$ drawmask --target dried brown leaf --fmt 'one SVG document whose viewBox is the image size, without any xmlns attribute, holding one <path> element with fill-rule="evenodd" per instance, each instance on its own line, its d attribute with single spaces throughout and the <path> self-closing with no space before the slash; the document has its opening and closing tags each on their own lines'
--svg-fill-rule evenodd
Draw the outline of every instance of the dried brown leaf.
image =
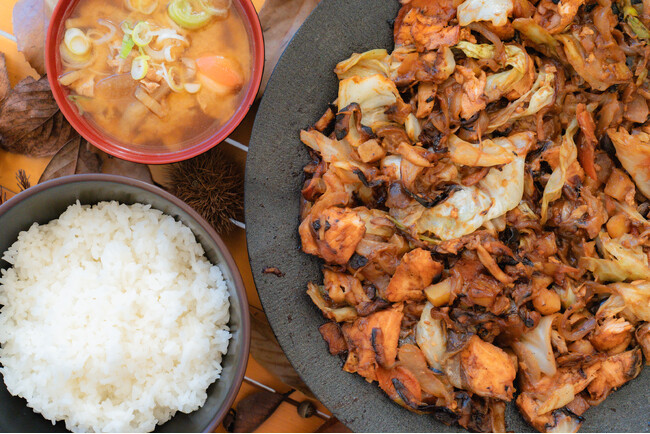
<svg viewBox="0 0 650 434">
<path fill-rule="evenodd" d="M 4 53 L 0 53 L 0 103 L 4 99 L 11 89 L 7 68 L 6 63 L 6 59 Z"/>
<path fill-rule="evenodd" d="M 44 50 L 47 26 L 54 7 L 56 4 L 56 0 L 19 0 L 15 5 L 13 11 L 12 19 L 14 35 L 16 36 L 18 50 L 22 52 L 29 64 L 41 75 L 46 75 Z"/>
<path fill-rule="evenodd" d="M 267 82 L 279 58 L 295 33 L 318 3 L 320 0 L 266 0 L 259 15 L 261 24 L 263 30 L 265 43 L 265 55 L 266 59 L 265 63 L 264 72 L 260 89 L 260 95 L 264 90 Z"/>
<path fill-rule="evenodd" d="M 39 179 L 39 183 L 56 178 L 73 174 L 90 173 L 99 173 L 101 169 L 101 158 L 93 151 L 94 147 L 77 135 L 71 139 L 55 154 Z"/>
<path fill-rule="evenodd" d="M 61 113 L 53 97 L 46 77 L 36 80 L 29 76 L 17 84 L 9 93 L 0 106 L 0 147 L 8 151 L 38 157 L 53 155 L 66 143 L 77 134 Z"/>
<path fill-rule="evenodd" d="M 278 407 L 285 399 L 285 395 L 265 390 L 261 390 L 245 397 L 238 403 L 234 423 L 230 428 L 232 432 L 252 432 L 256 429 L 272 415 Z"/>
</svg>

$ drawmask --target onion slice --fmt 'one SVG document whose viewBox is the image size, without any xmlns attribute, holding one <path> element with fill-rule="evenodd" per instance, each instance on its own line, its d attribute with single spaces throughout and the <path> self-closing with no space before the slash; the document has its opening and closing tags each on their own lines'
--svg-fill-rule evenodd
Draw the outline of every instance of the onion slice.
<svg viewBox="0 0 650 434">
<path fill-rule="evenodd" d="M 182 92 L 184 89 L 182 83 L 178 83 L 174 81 L 174 73 L 176 69 L 175 65 L 168 68 L 163 62 L 162 67 L 162 73 L 163 77 L 171 89 L 175 92 Z"/>
<path fill-rule="evenodd" d="M 66 30 L 64 37 L 64 43 L 68 49 L 71 53 L 77 56 L 82 56 L 86 54 L 90 51 L 91 47 L 91 40 L 87 37 L 83 31 L 77 28 L 71 28 Z"/>
</svg>

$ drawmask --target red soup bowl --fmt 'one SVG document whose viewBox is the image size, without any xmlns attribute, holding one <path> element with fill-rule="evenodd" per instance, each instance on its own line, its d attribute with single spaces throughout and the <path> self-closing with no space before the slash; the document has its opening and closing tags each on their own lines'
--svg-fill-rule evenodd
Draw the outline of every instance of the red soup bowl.
<svg viewBox="0 0 650 434">
<path fill-rule="evenodd" d="M 58 77 L 64 72 L 59 47 L 65 32 L 65 22 L 81 0 L 59 0 L 51 18 L 46 39 L 45 57 L 48 80 L 55 99 L 60 109 L 73 128 L 87 140 L 100 149 L 116 157 L 135 162 L 149 164 L 163 164 L 181 161 L 205 152 L 221 142 L 240 124 L 252 105 L 260 86 L 264 63 L 264 40 L 259 18 L 251 0 L 232 0 L 232 8 L 236 9 L 245 26 L 251 51 L 251 67 L 249 80 L 245 87 L 243 96 L 233 115 L 221 126 L 197 132 L 196 136 L 171 149 L 162 145 L 148 146 L 121 142 L 100 129 L 87 115 L 82 114 L 72 101 L 68 98 L 69 90 L 58 82 Z"/>
</svg>

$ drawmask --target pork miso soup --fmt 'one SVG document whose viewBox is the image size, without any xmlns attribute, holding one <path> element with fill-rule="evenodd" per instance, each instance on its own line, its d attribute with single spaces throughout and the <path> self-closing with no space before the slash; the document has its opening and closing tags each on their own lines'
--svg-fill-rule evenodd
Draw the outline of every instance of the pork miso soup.
<svg viewBox="0 0 650 434">
<path fill-rule="evenodd" d="M 86 117 L 108 136 L 120 142 L 146 147 L 164 147 L 173 151 L 212 133 L 231 118 L 245 94 L 251 74 L 251 51 L 244 21 L 229 0 L 80 0 L 66 21 L 59 48 L 63 72 L 58 78 L 60 83 L 69 89 L 68 97 Z"/>
</svg>

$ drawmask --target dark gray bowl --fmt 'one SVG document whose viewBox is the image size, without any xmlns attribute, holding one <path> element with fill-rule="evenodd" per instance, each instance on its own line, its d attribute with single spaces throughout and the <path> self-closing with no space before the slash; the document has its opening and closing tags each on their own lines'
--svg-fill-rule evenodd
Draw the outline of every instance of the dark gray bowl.
<svg viewBox="0 0 650 434">
<path fill-rule="evenodd" d="M 203 247 L 207 257 L 212 263 L 220 264 L 228 287 L 230 298 L 230 330 L 232 334 L 227 354 L 223 357 L 221 378 L 207 389 L 208 397 L 203 407 L 189 414 L 178 413 L 169 422 L 157 427 L 156 432 L 212 432 L 221 421 L 234 401 L 243 379 L 248 357 L 250 341 L 250 329 L 248 303 L 244 286 L 235 262 L 221 239 L 208 223 L 187 205 L 179 199 L 159 188 L 143 182 L 120 176 L 93 174 L 89 175 L 75 175 L 56 179 L 33 187 L 15 196 L 0 207 L 0 254 L 16 241 L 19 232 L 27 229 L 35 222 L 42 224 L 55 219 L 77 200 L 84 204 L 94 204 L 101 201 L 115 200 L 126 204 L 141 203 L 148 204 L 182 222 L 190 228 Z M 0 382 L 0 432 L 67 432 L 62 421 L 54 425 L 28 407 L 25 400 L 10 395 L 6 389 L 4 382 Z M 0 268 L 6 268 L 10 265 L 0 259 Z"/>
<path fill-rule="evenodd" d="M 324 321 L 320 312 L 305 293 L 308 281 L 323 282 L 317 258 L 301 253 L 298 231 L 301 190 L 304 180 L 302 168 L 310 160 L 307 148 L 299 141 L 299 129 L 313 125 L 337 96 L 338 81 L 333 71 L 336 64 L 353 53 L 378 48 L 393 49 L 391 22 L 400 6 L 396 0 L 322 0 L 289 44 L 274 71 L 259 107 L 249 146 L 246 170 L 246 192 L 245 199 L 248 247 L 251 266 L 256 286 L 270 324 L 289 360 L 311 390 L 342 422 L 355 431 L 370 432 L 416 432 L 457 431 L 461 429 L 443 425 L 431 416 L 412 413 L 394 403 L 374 384 L 369 384 L 359 375 L 342 372 L 342 360 L 330 354 L 317 329 Z M 640 376 L 609 397 L 600 405 L 586 412 L 582 432 L 648 432 L 650 428 L 650 370 L 647 366 Z M 512 404 L 507 409 L 507 429 L 518 432 L 531 431 Z M 263 268 L 276 266 L 284 273 L 284 277 L 263 273 Z"/>
</svg>

